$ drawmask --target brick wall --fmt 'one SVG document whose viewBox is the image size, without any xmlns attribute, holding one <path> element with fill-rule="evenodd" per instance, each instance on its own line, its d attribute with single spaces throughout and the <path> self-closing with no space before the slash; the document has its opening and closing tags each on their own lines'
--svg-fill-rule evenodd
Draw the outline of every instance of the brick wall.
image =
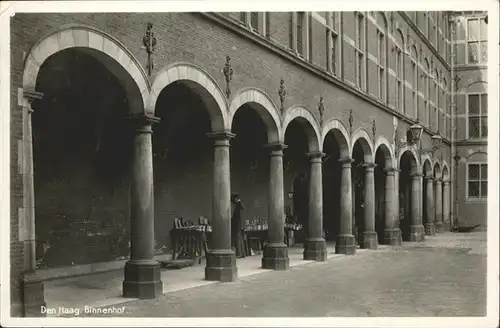
<svg viewBox="0 0 500 328">
<path fill-rule="evenodd" d="M 314 116 L 318 119 L 317 106 L 319 95 L 323 96 L 325 105 L 324 122 L 334 117 L 347 124 L 349 110 L 354 109 L 354 130 L 361 127 L 371 132 L 372 118 L 376 118 L 377 135 L 383 135 L 392 141 L 393 127 L 393 115 L 383 110 L 311 72 L 263 47 L 257 43 L 228 30 L 196 14 L 185 13 L 177 14 L 123 14 L 94 14 L 17 14 L 11 20 L 12 110 L 11 148 L 12 224 L 12 273 L 15 278 L 22 270 L 22 253 L 18 239 L 18 216 L 16 210 L 22 206 L 22 180 L 17 167 L 17 140 L 22 139 L 21 111 L 17 105 L 17 88 L 22 86 L 23 61 L 30 48 L 48 32 L 68 24 L 83 24 L 95 27 L 119 40 L 144 67 L 147 61 L 147 54 L 142 45 L 147 22 L 152 22 L 158 43 L 154 57 L 155 69 L 150 78 L 152 82 L 160 69 L 176 62 L 189 62 L 203 68 L 221 86 L 225 85 L 222 69 L 227 55 L 231 56 L 232 67 L 234 71 L 231 87 L 234 95 L 237 90 L 246 87 L 258 87 L 268 94 L 275 103 L 280 103 L 277 93 L 280 77 L 284 78 L 287 91 L 285 108 L 297 103 L 310 108 Z M 289 13 L 271 13 L 269 32 L 272 41 L 285 48 L 289 47 Z M 166 198 L 156 200 L 156 213 L 163 218 L 182 212 L 189 216 L 199 215 L 188 210 L 194 207 L 192 203 L 183 203 L 173 198 L 172 193 L 158 193 Z M 323 53 L 325 41 L 324 29 L 313 18 L 312 25 L 314 40 L 312 50 L 312 62 L 322 68 L 326 66 L 326 47 Z M 352 46 L 344 40 L 343 48 L 345 80 L 354 81 L 354 52 Z M 206 196 L 200 197 L 199 207 L 204 216 L 211 208 L 209 190 L 204 187 L 183 190 L 180 186 L 175 194 L 188 196 L 195 190 Z M 184 178 L 190 181 L 208 181 L 212 169 L 209 161 L 199 160 L 197 174 Z M 266 195 L 267 186 L 261 178 L 262 187 L 247 197 L 262 197 L 254 207 L 260 209 L 251 216 L 264 212 Z M 352 13 L 346 13 L 343 33 L 355 40 Z M 172 226 L 168 218 L 157 221 L 158 239 Z M 245 189 L 243 182 L 233 181 L 235 189 Z M 17 286 L 13 285 L 13 299 L 17 294 Z M 173 209 L 169 204 L 179 204 L 179 209 Z M 402 24 L 402 20 L 396 14 L 396 20 Z M 426 134 L 424 144 L 430 142 Z M 166 188 L 161 183 L 155 188 Z M 174 188 L 175 184 L 168 184 L 168 188 Z M 120 203 L 125 212 L 125 203 Z M 430 52 L 424 45 L 424 52 Z M 197 167 L 191 167 L 197 173 Z"/>
</svg>

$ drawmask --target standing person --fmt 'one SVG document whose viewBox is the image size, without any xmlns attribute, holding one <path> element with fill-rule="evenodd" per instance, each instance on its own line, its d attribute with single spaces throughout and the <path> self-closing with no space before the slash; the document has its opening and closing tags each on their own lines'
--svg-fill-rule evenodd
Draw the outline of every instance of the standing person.
<svg viewBox="0 0 500 328">
<path fill-rule="evenodd" d="M 243 215 L 244 206 L 238 194 L 233 194 L 231 198 L 231 202 L 235 205 L 231 221 L 231 229 L 232 243 L 236 249 L 236 256 L 240 258 L 246 257 L 246 250 L 244 246 L 245 228 L 244 224 Z"/>
</svg>

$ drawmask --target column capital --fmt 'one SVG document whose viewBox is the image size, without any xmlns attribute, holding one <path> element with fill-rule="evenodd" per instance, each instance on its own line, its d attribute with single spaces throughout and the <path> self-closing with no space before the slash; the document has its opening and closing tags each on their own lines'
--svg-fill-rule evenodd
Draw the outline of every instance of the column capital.
<svg viewBox="0 0 500 328">
<path fill-rule="evenodd" d="M 410 178 L 411 177 L 414 179 L 420 179 L 418 178 L 423 177 L 423 174 L 419 173 L 412 173 L 414 174 L 410 174 Z"/>
<path fill-rule="evenodd" d="M 347 167 L 351 168 L 352 163 L 355 161 L 354 159 L 347 157 L 343 158 L 338 159 L 338 162 L 341 163 L 343 168 L 347 168 Z"/>
<path fill-rule="evenodd" d="M 425 174 L 424 179 L 428 181 L 432 181 L 435 179 L 431 176 L 426 175 Z"/>
<path fill-rule="evenodd" d="M 394 175 L 395 173 L 400 171 L 399 169 L 392 167 L 384 169 L 384 171 L 386 174 L 387 175 Z"/>
<path fill-rule="evenodd" d="M 288 146 L 286 144 L 277 142 L 278 143 L 270 143 L 263 146 L 271 151 L 277 151 L 281 150 L 281 151 L 287 148 Z"/>
<path fill-rule="evenodd" d="M 441 178 L 435 178 L 434 180 L 436 184 L 438 184 L 443 181 L 442 180 Z"/>
<path fill-rule="evenodd" d="M 443 184 L 445 185 L 449 185 L 450 183 L 450 181 L 448 180 L 443 180 Z"/>
<path fill-rule="evenodd" d="M 34 89 L 23 89 L 23 97 L 27 99 L 30 103 L 35 100 L 40 99 L 42 99 L 44 95 L 42 92 L 35 91 Z"/>
<path fill-rule="evenodd" d="M 368 171 L 373 171 L 377 165 L 378 164 L 372 163 L 363 163 L 361 166 L 365 168 Z"/>
<path fill-rule="evenodd" d="M 326 154 L 320 151 L 316 151 L 312 152 L 306 153 L 311 163 L 321 163 L 322 161 L 322 159 Z"/>
<path fill-rule="evenodd" d="M 283 150 L 287 148 L 288 146 L 283 143 L 273 143 L 269 144 L 265 144 L 267 145 L 263 146 L 269 150 L 270 150 L 270 154 L 272 157 L 277 156 L 283 156 Z"/>
<path fill-rule="evenodd" d="M 133 124 L 137 133 L 152 133 L 152 126 L 154 123 L 158 123 L 161 119 L 160 118 L 149 115 L 132 115 L 134 116 L 129 116 L 125 118 L 125 119 Z"/>
<path fill-rule="evenodd" d="M 206 134 L 207 136 L 208 137 L 217 140 L 230 140 L 234 138 L 235 138 L 236 135 L 235 134 L 228 131 L 221 131 L 217 132 L 211 132 Z"/>
</svg>

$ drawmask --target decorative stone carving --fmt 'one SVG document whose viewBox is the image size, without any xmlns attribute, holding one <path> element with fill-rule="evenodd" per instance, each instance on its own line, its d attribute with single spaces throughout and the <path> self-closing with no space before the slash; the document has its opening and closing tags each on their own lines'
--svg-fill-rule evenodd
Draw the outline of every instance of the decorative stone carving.
<svg viewBox="0 0 500 328">
<path fill-rule="evenodd" d="M 225 76 L 226 86 L 226 94 L 227 98 L 229 98 L 231 94 L 230 85 L 231 79 L 232 81 L 233 70 L 231 66 L 230 60 L 231 60 L 229 56 L 226 56 L 226 62 L 224 67 L 223 72 Z"/>
<path fill-rule="evenodd" d="M 280 86 L 278 90 L 278 94 L 280 99 L 280 109 L 282 115 L 284 111 L 284 103 L 286 96 L 287 92 L 285 87 L 284 86 L 284 80 L 282 77 L 280 81 Z"/>
<path fill-rule="evenodd" d="M 147 24 L 147 29 L 146 34 L 143 39 L 143 43 L 146 48 L 148 55 L 147 67 L 148 69 L 148 75 L 151 76 L 152 71 L 154 68 L 154 64 L 152 56 L 156 48 L 157 41 L 153 31 L 152 30 L 153 26 L 152 22 Z"/>
</svg>

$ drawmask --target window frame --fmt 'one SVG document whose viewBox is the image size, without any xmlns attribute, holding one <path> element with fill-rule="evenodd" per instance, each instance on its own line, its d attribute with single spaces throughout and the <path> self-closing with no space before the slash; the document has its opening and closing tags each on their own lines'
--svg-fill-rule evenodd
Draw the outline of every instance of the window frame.
<svg viewBox="0 0 500 328">
<path fill-rule="evenodd" d="M 386 104 L 388 99 L 387 94 L 387 80 L 388 68 L 387 70 L 388 53 L 387 49 L 388 43 L 388 25 L 384 16 L 383 19 L 383 26 L 380 25 L 377 19 L 379 16 L 384 14 L 380 13 L 374 16 L 377 27 L 377 63 L 378 97 L 382 103 Z M 381 39 L 383 44 L 381 46 Z M 383 56 L 382 61 L 381 56 Z"/>
<path fill-rule="evenodd" d="M 354 11 L 355 19 L 355 40 L 354 44 L 355 58 L 355 79 L 354 83 L 356 87 L 360 90 L 364 90 L 364 83 L 363 74 L 366 70 L 365 63 L 365 44 L 366 36 L 365 32 L 366 26 L 366 14 L 359 11 Z M 359 26 L 361 20 L 363 26 Z M 360 36 L 360 29 L 362 33 Z"/>
<path fill-rule="evenodd" d="M 485 20 L 486 16 L 480 16 L 478 17 L 474 17 L 466 18 L 465 22 L 466 26 L 465 30 L 466 36 L 465 35 L 466 49 L 466 55 L 465 53 L 466 61 L 466 65 L 486 65 L 488 62 L 488 56 L 485 62 L 482 61 L 481 48 L 482 44 L 486 43 L 486 47 L 488 47 L 488 36 L 483 36 L 481 33 L 481 22 Z M 474 41 L 469 39 L 469 21 L 479 21 L 479 39 Z M 477 62 L 469 62 L 469 43 L 478 43 L 477 50 L 477 58 L 478 58 Z M 488 53 L 488 51 L 485 52 Z"/>
<path fill-rule="evenodd" d="M 489 195 L 483 196 L 481 184 L 485 181 L 488 189 L 488 178 L 484 179 L 482 179 L 481 172 L 481 168 L 482 166 L 486 166 L 488 171 L 488 163 L 486 162 L 474 161 L 470 162 L 466 162 L 466 172 L 465 177 L 466 179 L 465 198 L 467 202 L 483 202 L 487 201 Z M 479 179 L 475 179 L 471 182 L 478 182 L 479 184 L 479 196 L 477 197 L 473 197 L 469 196 L 469 185 L 471 181 L 469 176 L 469 166 L 471 166 L 472 165 L 478 165 L 479 167 Z"/>
<path fill-rule="evenodd" d="M 418 83 L 419 79 L 418 68 L 418 53 L 416 48 L 413 44 L 410 50 L 410 70 L 412 77 L 411 75 L 412 94 L 413 112 L 413 116 L 415 119 L 419 116 L 418 113 Z"/>
<path fill-rule="evenodd" d="M 486 95 L 487 98 L 488 96 L 488 92 L 472 92 L 470 93 L 466 93 L 466 134 L 468 139 L 471 140 L 483 140 L 488 138 L 488 134 L 484 137 L 482 137 L 482 124 L 481 122 L 483 118 L 486 118 L 486 122 L 488 122 L 488 113 L 487 115 L 488 109 L 486 109 L 486 115 L 483 115 L 483 109 L 481 97 L 482 95 Z M 472 137 L 470 134 L 469 124 L 469 120 L 471 116 L 469 110 L 469 97 L 472 95 L 477 95 L 479 100 L 479 114 L 475 115 L 472 115 L 472 117 L 477 117 L 479 120 L 479 137 Z"/>
<path fill-rule="evenodd" d="M 327 67 L 329 72 L 333 75 L 337 77 L 339 76 L 340 52 L 340 12 L 333 12 L 329 11 L 326 22 L 327 44 Z M 335 53 L 333 53 L 333 49 L 335 49 Z M 333 58 L 335 55 L 335 61 Z"/>
</svg>

